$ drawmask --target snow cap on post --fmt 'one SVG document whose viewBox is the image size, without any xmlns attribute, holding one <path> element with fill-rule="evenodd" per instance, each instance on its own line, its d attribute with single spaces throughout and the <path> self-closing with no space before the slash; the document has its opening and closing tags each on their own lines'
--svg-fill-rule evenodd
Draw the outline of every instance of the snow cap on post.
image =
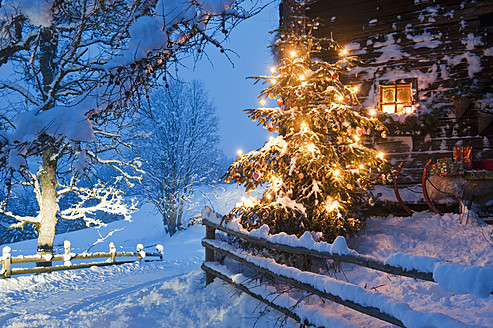
<svg viewBox="0 0 493 328">
<path fill-rule="evenodd" d="M 5 260 L 5 258 L 10 258 L 11 254 L 10 256 L 11 248 L 8 246 L 4 246 L 2 252 L 2 256 Z"/>
<path fill-rule="evenodd" d="M 160 259 L 163 260 L 164 258 L 164 246 L 160 244 L 157 244 L 155 247 L 157 251 L 160 255 Z"/>
<path fill-rule="evenodd" d="M 138 244 L 137 247 L 137 249 L 139 260 L 145 258 L 146 255 L 144 249 L 143 251 L 144 247 L 143 244 Z"/>
<path fill-rule="evenodd" d="M 66 240 L 64 242 L 64 265 L 66 266 L 70 266 L 72 265 L 71 261 L 72 255 L 70 252 L 71 245 L 70 241 Z"/>
</svg>

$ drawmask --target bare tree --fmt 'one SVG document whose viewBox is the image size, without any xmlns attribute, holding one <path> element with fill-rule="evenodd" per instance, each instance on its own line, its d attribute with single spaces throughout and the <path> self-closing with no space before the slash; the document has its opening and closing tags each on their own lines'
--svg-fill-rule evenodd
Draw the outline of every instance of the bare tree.
<svg viewBox="0 0 493 328">
<path fill-rule="evenodd" d="M 233 26 L 248 15 L 235 0 L 194 1 L 182 0 L 173 1 L 153 0 L 3 0 L 0 7 L 0 89 L 7 105 L 0 109 L 0 115 L 4 128 L 0 133 L 0 167 L 7 181 L 7 193 L 12 194 L 17 184 L 32 187 L 40 211 L 28 216 L 10 212 L 2 202 L 0 213 L 18 221 L 13 227 L 20 227 L 27 223 L 34 224 L 38 233 L 38 254 L 52 253 L 56 222 L 60 218 L 69 219 L 82 218 L 98 224 L 93 215 L 98 211 L 127 215 L 134 207 L 125 202 L 121 191 L 113 184 L 96 180 L 91 187 L 82 187 L 77 183 L 84 177 L 92 181 L 95 165 L 104 164 L 113 167 L 119 174 L 118 179 L 130 184 L 140 176 L 139 160 L 124 161 L 121 155 L 122 149 L 129 146 L 121 133 L 133 112 L 130 108 L 139 106 L 140 95 L 145 94 L 156 78 L 167 76 L 167 69 L 173 61 L 178 62 L 186 55 L 204 48 L 207 43 L 212 43 L 224 51 L 217 36 L 226 31 L 226 24 Z M 59 209 L 58 202 L 62 196 L 75 193 L 80 200 L 70 208 Z"/>
<path fill-rule="evenodd" d="M 195 81 L 188 83 L 172 82 L 168 89 L 161 89 L 152 94 L 149 102 L 150 114 L 144 122 L 145 129 L 149 134 L 147 139 L 143 142 L 140 156 L 148 161 L 143 166 L 146 172 L 144 182 L 147 198 L 154 203 L 162 216 L 164 225 L 172 236 L 181 224 L 185 204 L 196 189 L 197 185 L 212 175 L 216 175 L 222 154 L 219 150 L 218 122 L 215 113 L 216 109 L 205 90 L 202 83 Z"/>
</svg>

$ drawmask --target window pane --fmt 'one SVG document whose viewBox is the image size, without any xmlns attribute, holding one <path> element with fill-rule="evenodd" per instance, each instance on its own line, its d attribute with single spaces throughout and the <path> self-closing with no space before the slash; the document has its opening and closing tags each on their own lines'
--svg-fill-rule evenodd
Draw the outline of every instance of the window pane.
<svg viewBox="0 0 493 328">
<path fill-rule="evenodd" d="M 386 113 L 391 113 L 389 114 L 395 113 L 395 106 L 394 104 L 388 105 L 382 104 L 382 111 Z"/>
<path fill-rule="evenodd" d="M 413 106 L 412 106 L 408 104 L 409 105 L 404 106 L 404 111 L 406 114 L 410 114 L 414 113 L 414 109 Z"/>
<path fill-rule="evenodd" d="M 401 104 L 397 104 L 397 113 L 402 114 L 409 114 L 414 112 L 414 109 L 411 103 L 405 103 Z"/>
<path fill-rule="evenodd" d="M 397 102 L 411 102 L 411 87 L 409 86 L 399 86 L 397 89 Z"/>
<path fill-rule="evenodd" d="M 393 86 L 389 88 L 387 87 L 382 87 L 382 103 L 391 103 L 395 102 L 395 89 Z"/>
</svg>

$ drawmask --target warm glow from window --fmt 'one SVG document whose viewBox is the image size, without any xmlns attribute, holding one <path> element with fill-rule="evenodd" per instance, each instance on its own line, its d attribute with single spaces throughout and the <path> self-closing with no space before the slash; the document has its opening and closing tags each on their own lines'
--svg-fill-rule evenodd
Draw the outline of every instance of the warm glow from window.
<svg viewBox="0 0 493 328">
<path fill-rule="evenodd" d="M 406 106 L 405 105 L 404 110 L 406 114 L 411 114 L 415 112 L 415 110 L 414 106 Z"/>
<path fill-rule="evenodd" d="M 393 114 L 395 113 L 400 114 L 409 114 L 414 112 L 412 92 L 412 86 L 411 82 L 406 84 L 380 85 L 380 98 L 381 110 L 386 113 Z"/>
</svg>

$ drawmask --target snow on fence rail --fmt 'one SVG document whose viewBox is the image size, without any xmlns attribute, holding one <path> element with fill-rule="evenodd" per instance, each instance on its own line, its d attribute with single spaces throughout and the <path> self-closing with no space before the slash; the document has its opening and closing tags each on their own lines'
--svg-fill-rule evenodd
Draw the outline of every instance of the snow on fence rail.
<svg viewBox="0 0 493 328">
<path fill-rule="evenodd" d="M 145 253 L 143 244 L 138 244 L 135 252 L 116 252 L 116 247 L 112 241 L 109 245 L 109 252 L 85 253 L 79 254 L 71 253 L 71 245 L 69 241 L 64 241 L 64 254 L 50 255 L 33 255 L 12 257 L 10 253 L 12 249 L 8 246 L 4 247 L 0 259 L 2 266 L 0 273 L 1 278 L 8 278 L 14 275 L 36 273 L 43 273 L 55 271 L 78 269 L 87 268 L 94 266 L 102 266 L 117 265 L 134 262 L 135 260 L 116 261 L 116 257 L 126 257 L 124 258 L 136 257 L 139 261 L 148 256 L 163 258 L 163 245 L 156 245 L 157 253 Z M 63 265 L 28 268 L 12 268 L 12 264 L 35 263 L 55 262 L 56 261 L 64 261 Z M 106 261 L 76 264 L 72 264 L 72 260 L 81 260 L 96 259 L 98 258 L 107 258 Z"/>
<path fill-rule="evenodd" d="M 256 293 L 247 279 L 239 279 L 239 274 L 231 274 L 226 267 L 215 262 L 215 251 L 229 257 L 273 279 L 306 291 L 390 323 L 403 327 L 425 326 L 429 325 L 439 327 L 460 327 L 465 325 L 443 314 L 418 312 L 410 308 L 407 304 L 398 302 L 382 294 L 368 291 L 358 286 L 321 275 L 278 264 L 274 260 L 255 255 L 224 242 L 215 240 L 215 229 L 220 230 L 254 244 L 287 253 L 312 256 L 316 258 L 338 260 L 389 273 L 437 283 L 441 288 L 458 293 L 468 293 L 487 298 L 493 291 L 493 268 L 471 267 L 440 261 L 434 258 L 399 254 L 393 254 L 383 262 L 369 256 L 359 254 L 355 251 L 348 248 L 343 237 L 338 237 L 333 244 L 313 241 L 311 235 L 307 233 L 299 238 L 285 234 L 269 235 L 267 225 L 248 233 L 237 221 L 224 222 L 221 216 L 206 207 L 202 213 L 202 222 L 206 227 L 206 238 L 201 242 L 205 248 L 205 262 L 201 267 L 206 273 L 206 283 L 209 284 L 216 276 L 265 303 L 301 322 L 318 326 L 326 326 L 320 316 L 306 317 L 306 311 L 301 311 L 292 305 L 280 304 L 278 299 L 271 297 L 272 293 Z"/>
</svg>

